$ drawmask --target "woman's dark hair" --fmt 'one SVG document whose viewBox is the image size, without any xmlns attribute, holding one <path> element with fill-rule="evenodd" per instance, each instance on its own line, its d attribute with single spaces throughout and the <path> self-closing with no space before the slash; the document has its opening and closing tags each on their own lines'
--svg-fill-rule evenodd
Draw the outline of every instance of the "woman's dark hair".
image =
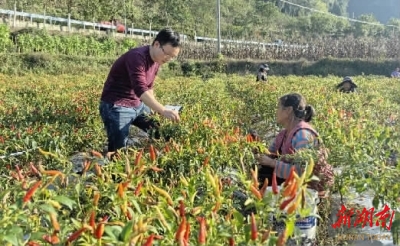
<svg viewBox="0 0 400 246">
<path fill-rule="evenodd" d="M 168 44 L 169 44 L 173 47 L 179 47 L 180 45 L 180 37 L 179 33 L 174 31 L 170 28 L 165 28 L 161 30 L 160 30 L 157 35 L 153 41 L 153 46 L 156 41 L 158 41 L 159 42 L 161 46 Z"/>
<path fill-rule="evenodd" d="M 315 114 L 315 110 L 314 109 L 311 105 L 307 105 L 306 102 L 305 98 L 301 95 L 297 93 L 290 93 L 292 94 L 287 94 L 283 96 L 279 99 L 281 106 L 286 107 L 292 107 L 295 117 L 296 117 L 305 121 L 306 122 L 310 122 Z"/>
</svg>

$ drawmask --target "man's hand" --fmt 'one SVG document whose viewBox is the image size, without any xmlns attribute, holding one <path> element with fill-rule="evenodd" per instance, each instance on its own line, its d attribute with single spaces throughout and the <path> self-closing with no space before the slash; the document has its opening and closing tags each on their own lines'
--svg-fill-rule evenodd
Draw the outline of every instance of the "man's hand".
<svg viewBox="0 0 400 246">
<path fill-rule="evenodd" d="M 164 117 L 173 121 L 178 122 L 180 121 L 179 113 L 178 112 L 174 110 L 164 109 L 164 111 L 160 114 Z"/>
<path fill-rule="evenodd" d="M 160 114 L 164 117 L 173 121 L 177 121 L 176 122 L 180 120 L 179 114 L 178 112 L 173 110 L 167 109 L 155 99 L 154 95 L 152 90 L 149 90 L 147 91 L 140 96 L 141 100 L 149 107 L 156 112 Z"/>
</svg>

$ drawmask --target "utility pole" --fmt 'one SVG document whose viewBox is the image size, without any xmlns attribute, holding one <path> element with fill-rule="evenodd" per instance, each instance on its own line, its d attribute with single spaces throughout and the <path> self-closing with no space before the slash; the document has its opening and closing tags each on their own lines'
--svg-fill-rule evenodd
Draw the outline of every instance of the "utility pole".
<svg viewBox="0 0 400 246">
<path fill-rule="evenodd" d="M 221 54 L 221 36 L 220 19 L 220 0 L 217 0 L 217 40 L 218 38 L 217 50 L 218 54 Z"/>
<path fill-rule="evenodd" d="M 127 35 L 127 27 L 126 12 L 126 4 L 125 0 L 123 1 L 124 7 L 124 31 L 126 37 Z"/>
</svg>

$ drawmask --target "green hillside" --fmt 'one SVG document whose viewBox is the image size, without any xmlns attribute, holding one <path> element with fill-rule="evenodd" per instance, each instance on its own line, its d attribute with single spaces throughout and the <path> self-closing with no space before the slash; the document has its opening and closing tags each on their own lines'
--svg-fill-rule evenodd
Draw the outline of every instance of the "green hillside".
<svg viewBox="0 0 400 246">
<path fill-rule="evenodd" d="M 130 1 L 122 0 L 111 1 L 99 0 L 95 1 L 81 0 L 62 0 L 58 1 L 36 0 L 0 0 L 0 8 L 13 9 L 15 4 L 17 10 L 63 17 L 67 17 L 69 12 L 73 19 L 92 21 L 110 20 L 114 18 L 124 23 L 126 17 L 126 22 L 129 27 L 156 30 L 165 26 L 171 26 L 184 34 L 211 37 L 216 37 L 216 1 L 188 0 L 171 0 L 165 1 L 145 0 L 134 0 Z M 371 36 L 388 35 L 393 32 L 393 27 L 385 30 L 384 27 L 351 23 L 344 19 L 311 11 L 280 0 L 221 0 L 221 33 L 224 38 L 240 38 L 258 40 L 270 40 L 301 37 L 310 37 L 322 35 L 336 35 L 343 36 L 351 34 L 358 36 Z M 360 0 L 290 0 L 290 2 L 321 11 L 343 16 L 354 16 L 363 21 L 374 22 L 378 19 L 383 22 L 400 26 L 400 20 L 392 20 L 391 17 L 399 17 L 399 4 L 395 5 L 395 0 L 372 0 L 368 1 Z M 376 18 L 367 14 L 374 13 Z"/>
</svg>

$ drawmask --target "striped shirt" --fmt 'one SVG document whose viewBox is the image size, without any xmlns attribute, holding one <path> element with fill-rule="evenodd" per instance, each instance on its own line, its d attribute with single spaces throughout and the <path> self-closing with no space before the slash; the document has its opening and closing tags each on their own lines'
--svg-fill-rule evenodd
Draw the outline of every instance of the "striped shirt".
<svg viewBox="0 0 400 246">
<path fill-rule="evenodd" d="M 296 152 L 302 149 L 311 149 L 318 146 L 318 139 L 310 130 L 304 129 L 300 129 L 294 136 L 291 141 L 291 143 L 293 147 Z M 289 176 L 290 172 L 290 170 L 293 164 L 277 160 L 275 169 L 276 171 L 277 177 L 285 179 Z M 275 142 L 273 142 L 273 143 L 268 150 L 272 153 L 277 153 L 278 150 L 276 149 Z M 302 167 L 299 165 L 295 165 L 296 171 L 296 173 L 300 176 L 302 173 Z"/>
</svg>

